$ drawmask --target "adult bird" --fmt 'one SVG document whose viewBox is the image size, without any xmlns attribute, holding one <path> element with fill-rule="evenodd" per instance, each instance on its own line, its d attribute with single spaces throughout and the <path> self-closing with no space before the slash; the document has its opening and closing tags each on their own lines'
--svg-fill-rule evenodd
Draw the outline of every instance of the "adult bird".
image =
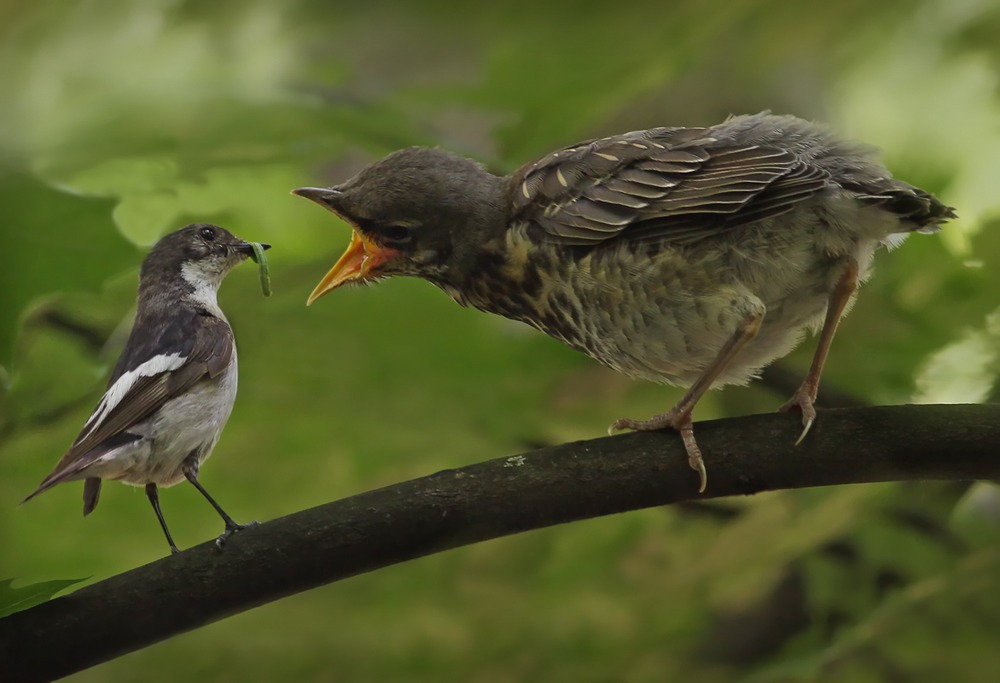
<svg viewBox="0 0 1000 683">
<path fill-rule="evenodd" d="M 161 238 L 143 261 L 140 273 L 137 312 L 131 333 L 109 381 L 108 388 L 72 446 L 26 501 L 60 483 L 84 479 L 84 516 L 96 509 L 103 479 L 144 487 L 173 554 L 178 551 L 159 506 L 158 487 L 168 487 L 185 480 L 197 488 L 224 520 L 225 532 L 216 540 L 220 548 L 231 534 L 247 526 L 235 523 L 198 481 L 199 466 L 209 457 L 231 413 L 237 390 L 237 353 L 233 332 L 216 299 L 223 278 L 237 265 L 254 253 L 252 244 L 239 239 L 219 226 L 195 223 Z"/>
<path fill-rule="evenodd" d="M 715 126 L 654 128 L 578 143 L 550 153 L 507 176 L 492 175 L 476 162 L 439 149 L 410 148 L 397 151 L 333 188 L 301 188 L 294 191 L 334 212 L 353 226 L 354 236 L 346 252 L 312 292 L 309 303 L 345 283 L 366 283 L 393 275 L 417 276 L 442 288 L 459 303 L 527 323 L 627 375 L 689 388 L 673 408 L 648 420 L 620 419 L 612 429 L 677 429 L 704 491 L 707 472 L 692 430 L 691 412 L 702 395 L 713 386 L 745 383 L 769 363 L 791 351 L 807 329 L 820 329 L 817 351 L 803 384 L 781 410 L 801 410 L 804 437 L 816 418 L 814 404 L 825 359 L 839 321 L 868 273 L 877 247 L 896 245 L 908 232 L 931 232 L 955 213 L 929 193 L 892 178 L 869 147 L 841 139 L 822 126 L 793 117 L 764 114 L 735 116 Z"/>
</svg>

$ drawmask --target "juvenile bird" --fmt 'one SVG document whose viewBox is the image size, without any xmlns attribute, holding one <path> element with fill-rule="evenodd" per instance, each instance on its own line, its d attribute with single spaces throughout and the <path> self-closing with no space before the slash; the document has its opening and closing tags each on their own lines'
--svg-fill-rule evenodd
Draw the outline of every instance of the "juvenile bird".
<svg viewBox="0 0 1000 683">
<path fill-rule="evenodd" d="M 896 245 L 909 231 L 932 232 L 955 213 L 929 193 L 892 178 L 869 147 L 843 140 L 824 127 L 794 117 L 765 114 L 737 116 L 707 128 L 654 128 L 578 143 L 551 153 L 505 177 L 494 175 L 475 162 L 439 149 L 409 148 L 394 152 L 336 187 L 294 190 L 342 217 L 355 228 L 351 245 L 311 294 L 309 304 L 344 283 L 365 283 L 394 275 L 411 275 L 431 281 L 459 303 L 527 323 L 626 375 L 690 388 L 673 408 L 648 420 L 618 419 L 612 429 L 656 430 L 670 427 L 681 433 L 691 467 L 700 473 L 700 491 L 706 487 L 706 469 L 692 430 L 691 412 L 700 398 L 712 386 L 745 382 L 796 345 L 806 329 L 820 329 L 817 351 L 803 384 L 781 409 L 802 411 L 803 439 L 816 417 L 814 406 L 822 368 L 838 323 L 870 269 L 876 248 Z"/>
<path fill-rule="evenodd" d="M 217 302 L 217 291 L 228 272 L 254 252 L 251 244 L 214 225 L 192 224 L 159 239 L 141 265 L 136 318 L 124 350 L 110 378 L 107 390 L 72 446 L 26 501 L 60 483 L 84 479 L 84 516 L 95 510 L 104 478 L 144 487 L 173 554 L 178 551 L 159 506 L 158 487 L 167 487 L 188 479 L 224 519 L 225 531 L 216 541 L 220 548 L 231 534 L 247 526 L 236 523 L 198 482 L 199 466 L 211 453 L 231 413 L 237 390 L 237 353 L 232 329 Z"/>
</svg>

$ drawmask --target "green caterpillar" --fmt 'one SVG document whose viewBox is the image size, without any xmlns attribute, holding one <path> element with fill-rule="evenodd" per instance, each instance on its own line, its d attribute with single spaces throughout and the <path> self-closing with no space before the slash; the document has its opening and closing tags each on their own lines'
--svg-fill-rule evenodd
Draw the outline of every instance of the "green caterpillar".
<svg viewBox="0 0 1000 683">
<path fill-rule="evenodd" d="M 267 258 L 264 249 L 259 242 L 249 242 L 253 250 L 252 260 L 258 264 L 259 268 L 259 275 L 261 288 L 264 296 L 267 297 L 271 295 L 271 291 Z"/>
</svg>

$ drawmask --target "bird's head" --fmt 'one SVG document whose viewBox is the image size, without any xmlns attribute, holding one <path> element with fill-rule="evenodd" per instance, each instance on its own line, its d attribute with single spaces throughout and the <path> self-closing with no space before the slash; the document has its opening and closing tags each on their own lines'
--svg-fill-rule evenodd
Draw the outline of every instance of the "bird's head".
<svg viewBox="0 0 1000 683">
<path fill-rule="evenodd" d="M 503 179 L 489 173 L 478 163 L 442 150 L 416 147 L 400 150 L 371 165 L 343 184 L 330 188 L 298 188 L 292 192 L 318 203 L 348 222 L 354 230 L 350 245 L 310 295 L 308 304 L 344 284 L 364 284 L 395 275 L 409 275 L 423 278 L 440 285 L 454 284 L 471 265 L 477 246 L 504 229 L 505 215 L 502 207 Z"/>
<path fill-rule="evenodd" d="M 190 225 L 162 237 L 154 246 L 143 262 L 140 277 L 144 281 L 180 276 L 194 287 L 205 286 L 217 289 L 230 270 L 254 253 L 251 243 L 238 238 L 225 229 L 215 225 L 201 223 Z M 271 245 L 261 244 L 262 248 L 268 249 Z"/>
</svg>

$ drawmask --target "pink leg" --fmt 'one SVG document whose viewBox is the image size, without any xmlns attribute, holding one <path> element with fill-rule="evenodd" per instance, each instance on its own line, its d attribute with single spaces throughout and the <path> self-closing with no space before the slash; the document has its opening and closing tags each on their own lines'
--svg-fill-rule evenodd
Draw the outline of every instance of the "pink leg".
<svg viewBox="0 0 1000 683">
<path fill-rule="evenodd" d="M 804 428 L 796 442 L 796 446 L 806 437 L 816 419 L 815 401 L 817 396 L 821 374 L 840 320 L 849 301 L 857 289 L 858 283 L 858 265 L 855 260 L 849 259 L 842 275 L 829 297 L 826 315 L 811 366 L 802 384 L 790 400 L 780 407 L 778 411 L 787 412 L 794 410 L 801 410 Z"/>
<path fill-rule="evenodd" d="M 703 394 L 712 386 L 732 359 L 759 331 L 763 318 L 763 312 L 749 316 L 723 346 L 711 363 L 698 378 L 676 405 L 664 413 L 642 421 L 624 418 L 618 420 L 609 428 L 611 432 L 628 429 L 640 431 L 648 431 L 671 428 L 679 432 L 689 459 L 689 466 L 700 474 L 699 493 L 704 492 L 707 484 L 707 473 L 701 452 L 694 437 L 691 413 Z"/>
</svg>

